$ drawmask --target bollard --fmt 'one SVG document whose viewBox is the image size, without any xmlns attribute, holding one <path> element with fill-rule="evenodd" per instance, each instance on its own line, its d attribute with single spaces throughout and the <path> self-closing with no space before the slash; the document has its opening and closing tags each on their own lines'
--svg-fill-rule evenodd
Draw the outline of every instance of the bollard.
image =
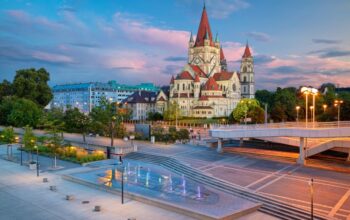
<svg viewBox="0 0 350 220">
<path fill-rule="evenodd" d="M 52 191 L 56 191 L 57 190 L 56 186 L 51 186 L 48 188 Z"/>
<path fill-rule="evenodd" d="M 82 201 L 82 204 L 89 204 L 89 201 L 85 200 L 86 201 Z"/>
<path fill-rule="evenodd" d="M 43 178 L 43 182 L 45 183 L 48 182 L 48 178 Z"/>
<path fill-rule="evenodd" d="M 66 200 L 69 201 L 74 199 L 74 196 L 72 195 L 66 195 Z"/>
<path fill-rule="evenodd" d="M 98 205 L 94 207 L 94 211 L 96 212 L 100 212 L 101 210 L 101 206 Z"/>
</svg>

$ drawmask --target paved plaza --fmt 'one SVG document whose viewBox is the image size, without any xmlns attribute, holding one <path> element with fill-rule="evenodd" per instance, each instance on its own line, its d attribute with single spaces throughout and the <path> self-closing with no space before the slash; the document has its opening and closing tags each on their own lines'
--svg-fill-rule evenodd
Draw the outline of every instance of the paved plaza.
<svg viewBox="0 0 350 220">
<path fill-rule="evenodd" d="M 310 210 L 310 189 L 308 182 L 312 177 L 314 180 L 314 186 L 315 212 L 345 220 L 350 214 L 350 174 L 305 167 L 284 159 L 254 157 L 256 156 L 237 154 L 230 154 L 226 153 L 222 154 L 217 153 L 216 150 L 204 147 L 185 145 L 165 145 L 156 147 L 147 145 L 149 146 L 139 146 L 139 151 L 145 153 L 165 155 L 175 158 L 182 162 L 198 169 L 208 175 L 218 178 L 260 194 L 288 203 L 306 210 Z"/>
</svg>

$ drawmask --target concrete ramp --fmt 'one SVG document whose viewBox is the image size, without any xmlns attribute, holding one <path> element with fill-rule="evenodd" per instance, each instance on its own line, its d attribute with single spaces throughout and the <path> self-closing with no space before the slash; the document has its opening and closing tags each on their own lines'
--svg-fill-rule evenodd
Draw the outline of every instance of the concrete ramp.
<svg viewBox="0 0 350 220">
<path fill-rule="evenodd" d="M 348 139 L 343 140 L 339 139 L 340 140 L 330 140 L 319 144 L 314 146 L 312 146 L 306 149 L 305 156 L 308 157 L 312 156 L 317 154 L 328 150 L 337 147 L 346 148 L 350 149 L 350 140 Z"/>
</svg>

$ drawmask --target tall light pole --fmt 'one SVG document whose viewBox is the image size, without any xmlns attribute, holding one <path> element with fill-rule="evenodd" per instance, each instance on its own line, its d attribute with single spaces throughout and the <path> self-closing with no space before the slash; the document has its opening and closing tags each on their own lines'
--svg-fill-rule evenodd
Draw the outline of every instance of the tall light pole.
<svg viewBox="0 0 350 220">
<path fill-rule="evenodd" d="M 310 106 L 309 109 L 310 107 L 311 120 L 314 124 L 314 120 L 313 116 L 314 118 L 313 114 L 314 106 Z"/>
<path fill-rule="evenodd" d="M 306 98 L 305 107 L 305 116 L 306 128 L 308 125 L 308 96 L 310 92 L 310 89 L 307 87 L 302 87 L 301 90 L 302 93 L 305 94 Z"/>
<path fill-rule="evenodd" d="M 315 102 L 315 98 L 318 93 L 318 90 L 315 88 L 311 88 L 311 93 L 313 97 L 313 105 L 312 112 L 313 124 L 313 128 L 315 125 L 315 113 L 316 107 Z"/>
<path fill-rule="evenodd" d="M 339 128 L 340 124 L 340 108 L 342 103 L 343 105 L 343 100 L 335 100 L 334 102 L 334 106 L 338 108 L 338 115 L 337 120 L 338 118 L 338 123 L 337 123 Z"/>
<path fill-rule="evenodd" d="M 297 117 L 296 120 L 298 124 L 299 121 L 299 114 L 300 106 L 296 106 Z"/>
<path fill-rule="evenodd" d="M 34 149 L 36 149 L 37 156 L 36 159 L 36 165 L 37 177 L 39 177 L 39 163 L 38 150 L 38 146 L 36 145 L 35 144 Z"/>
</svg>

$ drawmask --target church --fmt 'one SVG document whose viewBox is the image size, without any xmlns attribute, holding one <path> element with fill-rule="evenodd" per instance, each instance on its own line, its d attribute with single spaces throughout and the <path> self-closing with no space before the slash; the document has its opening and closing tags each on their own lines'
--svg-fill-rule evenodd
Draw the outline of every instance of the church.
<svg viewBox="0 0 350 220">
<path fill-rule="evenodd" d="M 210 118 L 215 117 L 226 117 L 235 109 L 241 98 L 254 98 L 255 90 L 254 67 L 253 58 L 248 44 L 246 44 L 245 50 L 242 56 L 240 71 L 229 71 L 227 67 L 227 63 L 222 46 L 217 35 L 213 37 L 206 9 L 204 5 L 197 34 L 195 41 L 191 33 L 188 45 L 188 60 L 181 72 L 171 78 L 169 89 L 166 91 L 161 90 L 157 96 L 156 106 L 157 110 L 163 112 L 167 107 L 169 102 L 172 103 L 176 102 L 179 107 L 181 116 L 190 117 Z"/>
</svg>

